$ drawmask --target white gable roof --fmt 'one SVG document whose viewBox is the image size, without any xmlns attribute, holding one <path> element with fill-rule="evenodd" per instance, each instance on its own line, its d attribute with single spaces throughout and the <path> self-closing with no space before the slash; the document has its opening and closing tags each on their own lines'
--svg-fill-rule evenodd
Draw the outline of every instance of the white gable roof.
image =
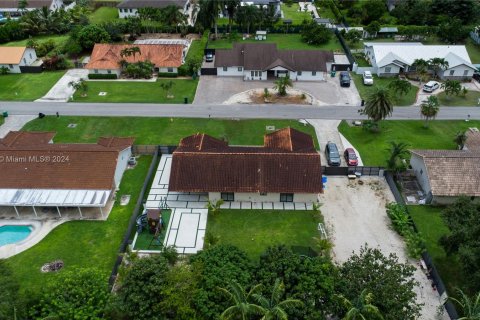
<svg viewBox="0 0 480 320">
<path fill-rule="evenodd" d="M 382 67 L 392 63 L 395 59 L 411 66 L 416 59 L 421 59 L 428 60 L 432 58 L 444 58 L 449 64 L 449 68 L 464 64 L 474 69 L 465 46 L 461 45 L 424 45 L 417 42 L 415 43 L 365 43 L 365 46 L 370 46 L 373 48 L 374 56 L 377 62 L 377 67 Z"/>
</svg>

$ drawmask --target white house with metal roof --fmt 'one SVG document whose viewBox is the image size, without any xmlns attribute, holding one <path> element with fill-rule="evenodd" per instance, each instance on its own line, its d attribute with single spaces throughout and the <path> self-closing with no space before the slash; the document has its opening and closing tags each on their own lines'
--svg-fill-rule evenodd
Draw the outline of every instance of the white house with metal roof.
<svg viewBox="0 0 480 320">
<path fill-rule="evenodd" d="M 372 72 L 380 76 L 388 77 L 415 70 L 412 66 L 416 59 L 421 59 L 428 60 L 434 58 L 444 58 L 448 63 L 448 68 L 440 71 L 438 75 L 443 79 L 455 79 L 462 80 L 471 79 L 476 68 L 472 64 L 465 45 L 424 45 L 419 42 L 392 43 L 370 42 L 364 43 L 364 52 L 366 57 L 370 62 L 372 66 Z"/>
</svg>

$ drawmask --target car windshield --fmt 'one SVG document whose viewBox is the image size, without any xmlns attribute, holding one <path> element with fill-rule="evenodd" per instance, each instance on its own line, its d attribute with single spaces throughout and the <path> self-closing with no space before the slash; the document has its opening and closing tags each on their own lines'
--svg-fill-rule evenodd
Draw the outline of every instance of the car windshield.
<svg viewBox="0 0 480 320">
<path fill-rule="evenodd" d="M 367 79 L 371 79 L 373 77 L 370 75 L 365 75 L 363 76 Z"/>
<path fill-rule="evenodd" d="M 339 157 L 339 155 L 337 151 L 333 150 L 329 152 L 331 158 L 332 157 Z"/>
<path fill-rule="evenodd" d="M 434 86 L 425 84 L 424 87 L 427 88 L 431 88 Z"/>
</svg>

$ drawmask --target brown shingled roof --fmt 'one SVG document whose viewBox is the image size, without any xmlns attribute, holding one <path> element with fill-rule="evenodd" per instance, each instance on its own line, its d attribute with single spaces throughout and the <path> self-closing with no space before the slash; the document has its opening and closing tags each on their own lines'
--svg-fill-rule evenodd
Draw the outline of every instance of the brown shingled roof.
<svg viewBox="0 0 480 320">
<path fill-rule="evenodd" d="M 138 44 L 134 45 L 126 44 L 95 44 L 94 48 L 91 55 L 90 62 L 84 67 L 88 69 L 115 69 L 120 68 L 120 62 L 122 59 L 130 63 L 149 60 L 151 62 L 157 67 L 178 67 L 182 65 L 183 46 L 176 44 Z M 126 48 L 130 48 L 133 47 L 140 47 L 140 54 L 137 54 L 130 56 L 121 57 L 121 51 Z"/>
<path fill-rule="evenodd" d="M 315 150 L 312 138 L 308 135 L 291 128 L 286 128 L 265 136 L 265 145 L 261 147 L 228 146 L 225 142 L 203 134 L 198 134 L 182 139 L 179 146 L 173 154 L 172 166 L 169 185 L 169 191 L 190 192 L 261 192 L 316 193 L 322 192 L 321 169 L 320 154 Z"/>
<path fill-rule="evenodd" d="M 117 8 L 130 8 L 134 9 L 143 8 L 163 8 L 172 5 L 182 8 L 183 8 L 186 2 L 186 0 L 126 0 L 117 5 Z"/>
<path fill-rule="evenodd" d="M 45 7 L 49 8 L 52 4 L 52 0 L 28 0 L 27 7 L 28 8 L 40 8 Z M 18 9 L 20 0 L 0 0 L 0 8 L 5 8 Z"/>
<path fill-rule="evenodd" d="M 56 133 L 54 132 L 37 132 L 15 131 L 11 131 L 2 139 L 0 139 L 0 144 L 8 147 L 27 146 L 33 146 L 47 144 L 52 140 Z"/>
<path fill-rule="evenodd" d="M 460 150 L 411 150 L 412 154 L 422 157 L 426 167 L 432 193 L 435 196 L 457 196 L 461 195 L 474 196 L 480 196 L 480 151 L 472 152 Z"/>
<path fill-rule="evenodd" d="M 467 139 L 465 143 L 466 150 L 467 149 L 471 151 L 480 151 L 480 132 L 478 131 L 472 130 L 468 130 L 466 133 Z"/>
</svg>

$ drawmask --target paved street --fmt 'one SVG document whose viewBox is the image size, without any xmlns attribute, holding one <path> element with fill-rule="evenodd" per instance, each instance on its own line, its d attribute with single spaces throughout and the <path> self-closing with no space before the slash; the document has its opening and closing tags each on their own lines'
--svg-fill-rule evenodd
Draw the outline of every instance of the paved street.
<svg viewBox="0 0 480 320">
<path fill-rule="evenodd" d="M 286 119 L 342 119 L 349 120 L 366 118 L 358 114 L 359 106 L 310 106 L 288 105 L 203 105 L 160 104 L 110 103 L 60 103 L 10 102 L 0 102 L 0 111 L 7 111 L 11 114 L 32 115 L 42 112 L 48 115 L 54 115 L 57 111 L 62 115 L 95 116 L 132 116 L 155 117 L 178 117 L 201 118 L 211 117 L 216 118 L 263 118 Z M 439 120 L 466 119 L 468 114 L 473 119 L 480 119 L 480 107 L 442 107 L 437 118 Z M 403 119 L 420 120 L 420 112 L 418 107 L 395 107 L 392 119 L 399 120 Z"/>
</svg>

